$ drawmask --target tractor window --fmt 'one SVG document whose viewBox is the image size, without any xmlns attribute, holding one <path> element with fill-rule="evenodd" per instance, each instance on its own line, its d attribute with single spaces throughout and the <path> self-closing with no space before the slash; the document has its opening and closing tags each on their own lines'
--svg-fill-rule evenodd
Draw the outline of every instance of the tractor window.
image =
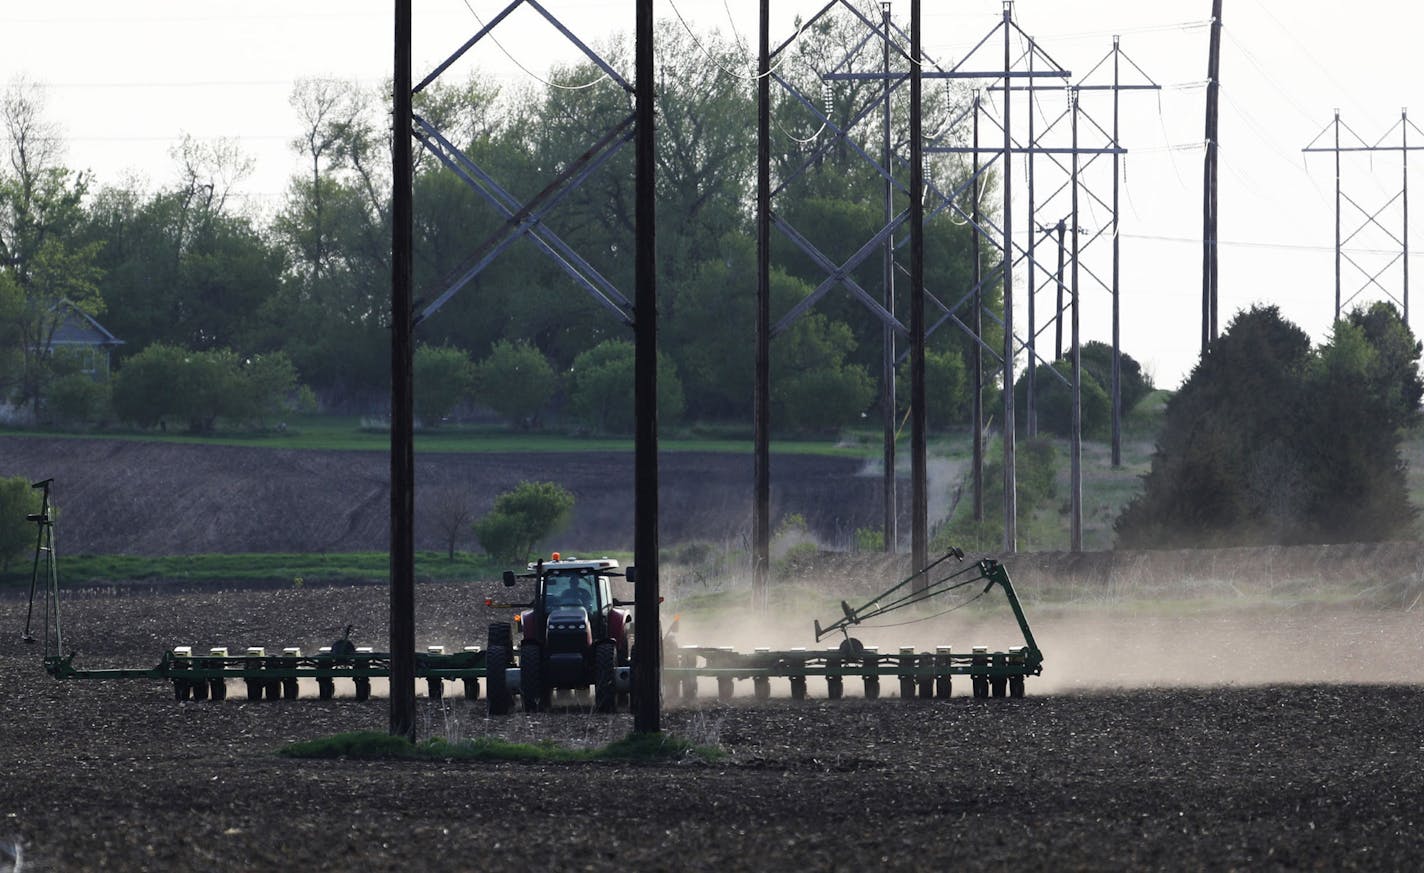
<svg viewBox="0 0 1424 873">
<path fill-rule="evenodd" d="M 595 577 L 583 575 L 568 575 L 561 574 L 548 577 L 546 585 L 546 603 L 548 607 L 563 606 L 582 607 L 591 611 L 595 609 L 597 602 Z"/>
</svg>

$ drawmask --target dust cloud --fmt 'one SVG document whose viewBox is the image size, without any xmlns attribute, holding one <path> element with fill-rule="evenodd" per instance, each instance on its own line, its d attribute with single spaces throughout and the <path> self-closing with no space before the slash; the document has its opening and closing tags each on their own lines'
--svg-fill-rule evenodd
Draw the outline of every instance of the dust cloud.
<svg viewBox="0 0 1424 873">
<path fill-rule="evenodd" d="M 1096 602 L 1090 599 L 1054 600 L 1032 586 L 1017 585 L 1034 638 L 1045 659 L 1042 676 L 1029 678 L 1029 694 L 1119 688 L 1307 683 L 1370 684 L 1424 684 L 1424 606 L 1411 597 L 1383 605 L 1372 602 L 1321 603 L 1311 598 L 1255 597 L 1251 583 L 1239 578 L 1227 594 L 1185 603 L 1156 597 L 1157 591 Z M 841 641 L 840 633 L 815 640 L 813 619 L 827 625 L 841 617 L 837 596 L 803 588 L 762 612 L 745 607 L 750 591 L 733 589 L 730 608 L 683 610 L 677 637 L 678 645 L 729 646 L 746 653 L 756 648 L 833 648 Z M 945 644 L 962 653 L 979 644 L 997 650 L 1024 644 L 1023 636 L 1002 593 L 995 589 L 972 603 L 946 598 L 888 614 L 852 628 L 851 635 L 887 654 L 907 645 L 924 652 Z M 773 683 L 774 694 L 785 694 L 784 681 Z M 676 597 L 670 597 L 664 616 L 677 608 Z M 751 683 L 738 683 L 738 694 L 748 691 Z M 824 693 L 813 678 L 810 693 Z M 867 598 L 849 597 L 855 607 Z M 703 691 L 713 683 L 702 680 Z"/>
</svg>

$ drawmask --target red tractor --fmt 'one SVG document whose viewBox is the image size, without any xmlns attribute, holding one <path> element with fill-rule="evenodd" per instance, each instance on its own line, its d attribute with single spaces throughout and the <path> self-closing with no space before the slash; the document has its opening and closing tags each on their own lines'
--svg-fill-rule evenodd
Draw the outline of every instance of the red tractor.
<svg viewBox="0 0 1424 873">
<path fill-rule="evenodd" d="M 631 649 L 634 641 L 631 604 L 612 597 L 611 577 L 624 577 L 616 560 L 604 558 L 594 560 L 562 559 L 555 553 L 552 560 L 529 564 L 529 573 L 504 572 L 504 586 L 514 587 L 520 578 L 534 580 L 534 598 L 529 604 L 498 604 L 521 609 L 510 623 L 496 622 L 489 624 L 486 669 L 489 714 L 506 715 L 513 706 L 512 694 L 518 693 L 527 712 L 546 710 L 555 690 L 569 689 L 585 696 L 592 685 L 595 711 L 612 713 L 630 690 Z M 632 582 L 633 567 L 625 575 Z"/>
</svg>

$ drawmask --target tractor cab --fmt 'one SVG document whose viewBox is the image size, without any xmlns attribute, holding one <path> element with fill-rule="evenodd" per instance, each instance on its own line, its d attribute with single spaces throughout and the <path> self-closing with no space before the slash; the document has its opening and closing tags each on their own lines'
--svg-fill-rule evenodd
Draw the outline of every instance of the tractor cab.
<svg viewBox="0 0 1424 873">
<path fill-rule="evenodd" d="M 627 652 L 627 633 L 632 623 L 632 613 L 613 596 L 609 575 L 622 575 L 617 562 L 608 557 L 595 560 L 566 559 L 554 552 L 553 560 L 528 564 L 534 581 L 534 601 L 514 618 L 515 632 L 521 640 L 545 645 L 547 652 L 579 652 L 586 655 L 599 639 L 614 639 L 620 652 Z"/>
<path fill-rule="evenodd" d="M 517 650 L 517 667 L 510 667 L 505 685 L 518 689 L 527 710 L 535 711 L 546 708 L 553 690 L 585 691 L 595 685 L 596 707 L 601 711 L 612 711 L 617 693 L 626 690 L 633 635 L 633 616 L 628 603 L 613 598 L 611 577 L 631 578 L 632 568 L 625 572 L 614 559 L 563 559 L 555 552 L 550 560 L 531 563 L 526 574 L 504 573 L 505 586 L 513 587 L 521 577 L 534 582 L 533 599 L 514 616 L 513 639 L 508 624 L 491 625 L 491 648 L 498 664 Z M 505 707 L 499 686 L 492 686 L 492 705 L 496 710 Z"/>
</svg>

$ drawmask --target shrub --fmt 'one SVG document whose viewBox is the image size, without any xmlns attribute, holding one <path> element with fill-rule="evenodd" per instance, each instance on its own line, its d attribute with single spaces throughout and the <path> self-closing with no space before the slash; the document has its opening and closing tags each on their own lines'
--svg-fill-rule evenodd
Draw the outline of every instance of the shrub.
<svg viewBox="0 0 1424 873">
<path fill-rule="evenodd" d="M 474 532 L 482 548 L 493 558 L 510 564 L 527 562 L 533 549 L 540 541 L 561 529 L 567 522 L 575 501 L 571 493 L 557 484 L 548 482 L 523 482 L 513 490 L 499 495 L 495 500 L 491 511 L 474 523 Z"/>
<path fill-rule="evenodd" d="M 571 412 L 596 433 L 632 433 L 634 425 L 634 388 L 635 348 L 633 343 L 625 340 L 607 340 L 576 357 L 573 363 L 569 393 Z M 672 362 L 660 353 L 658 357 L 658 415 L 660 425 L 672 423 L 680 418 L 685 406 L 683 391 Z"/>
<path fill-rule="evenodd" d="M 112 400 L 115 416 L 145 429 L 183 422 L 192 433 L 212 432 L 219 418 L 235 423 L 257 423 L 280 410 L 297 387 L 295 369 L 286 354 L 281 352 L 242 359 L 228 349 L 194 351 L 156 342 L 126 361 L 113 380 Z"/>
<path fill-rule="evenodd" d="M 553 367 L 542 353 L 530 343 L 501 340 L 495 343 L 488 357 L 476 367 L 474 380 L 476 400 L 493 410 L 509 423 L 521 428 L 537 425 L 540 413 L 553 395 L 557 380 Z"/>
<path fill-rule="evenodd" d="M 39 511 L 42 496 L 40 491 L 31 487 L 31 483 L 23 477 L 0 478 L 0 572 L 8 572 L 11 562 L 33 547 L 36 540 L 36 532 L 34 523 L 27 521 L 25 516 Z"/>
<path fill-rule="evenodd" d="M 422 345 L 415 349 L 413 362 L 414 414 L 426 427 L 436 427 L 470 392 L 475 382 L 475 368 L 468 355 L 461 349 L 450 347 L 435 347 Z"/>
<path fill-rule="evenodd" d="M 107 415 L 110 403 L 110 385 L 106 382 L 97 382 L 87 374 L 72 373 L 60 377 L 51 382 L 47 389 L 44 404 L 45 414 L 49 421 L 61 427 L 74 428 L 102 421 Z"/>
</svg>

